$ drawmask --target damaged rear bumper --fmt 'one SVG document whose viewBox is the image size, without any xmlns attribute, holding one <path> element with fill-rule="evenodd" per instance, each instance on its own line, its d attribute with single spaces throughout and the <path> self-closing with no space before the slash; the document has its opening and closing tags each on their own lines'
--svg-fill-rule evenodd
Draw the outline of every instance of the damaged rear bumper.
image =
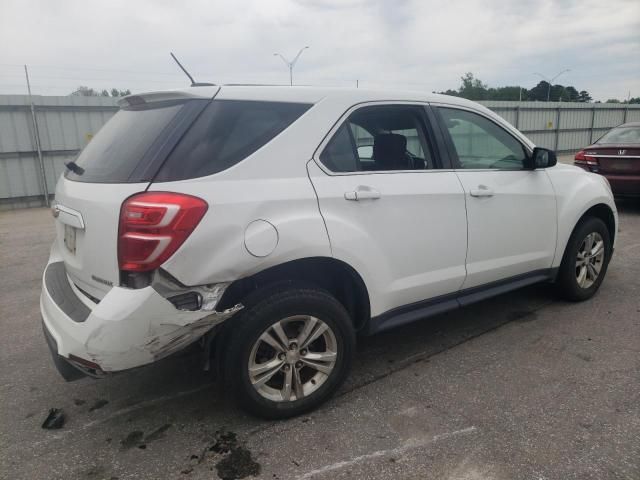
<svg viewBox="0 0 640 480">
<path fill-rule="evenodd" d="M 43 276 L 43 285 L 40 302 L 45 337 L 54 357 L 54 362 L 63 377 L 69 381 L 78 378 L 72 368 L 92 376 L 102 376 L 109 373 L 134 368 L 154 362 L 180 350 L 197 340 L 214 327 L 227 319 L 241 309 L 240 305 L 221 312 L 215 311 L 213 307 L 192 311 L 178 309 L 151 286 L 139 289 L 113 287 L 99 303 L 80 297 L 81 293 L 73 286 L 64 272 L 60 274 L 61 262 L 53 262 L 48 265 Z"/>
</svg>

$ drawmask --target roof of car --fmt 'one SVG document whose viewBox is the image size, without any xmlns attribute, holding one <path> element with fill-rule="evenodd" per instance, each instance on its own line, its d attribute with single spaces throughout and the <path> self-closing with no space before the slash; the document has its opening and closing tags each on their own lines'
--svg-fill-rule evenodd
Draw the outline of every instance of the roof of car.
<svg viewBox="0 0 640 480">
<path fill-rule="evenodd" d="M 629 122 L 619 125 L 619 127 L 640 127 L 640 122 L 636 121 L 637 122 Z"/>
<path fill-rule="evenodd" d="M 223 99 L 277 101 L 284 101 L 306 103 L 316 103 L 324 99 L 333 98 L 356 103 L 370 101 L 402 101 L 437 102 L 478 107 L 476 103 L 462 98 L 419 91 L 395 90 L 374 90 L 358 88 L 321 87 L 307 86 L 230 85 L 223 85 L 219 86 L 200 86 L 162 92 L 153 92 L 135 95 L 145 97 L 165 97 L 175 95 L 180 96 L 210 98 L 221 88 L 216 98 Z"/>
</svg>

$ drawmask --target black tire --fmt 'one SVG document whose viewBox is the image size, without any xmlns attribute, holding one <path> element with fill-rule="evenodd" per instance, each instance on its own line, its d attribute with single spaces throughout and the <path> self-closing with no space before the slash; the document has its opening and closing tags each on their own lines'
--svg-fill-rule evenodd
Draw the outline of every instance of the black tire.
<svg viewBox="0 0 640 480">
<path fill-rule="evenodd" d="M 296 416 L 313 409 L 328 399 L 343 382 L 350 370 L 355 349 L 355 333 L 350 317 L 343 305 L 327 292 L 318 288 L 288 284 L 282 284 L 252 294 L 242 301 L 244 307 L 226 326 L 226 333 L 222 367 L 224 385 L 241 407 L 250 413 L 266 419 L 280 419 Z M 283 319 L 297 315 L 309 315 L 322 320 L 333 332 L 337 344 L 335 364 L 331 372 L 318 389 L 303 398 L 289 401 L 273 401 L 262 396 L 251 384 L 248 368 L 252 350 L 259 337 L 275 323 Z"/>
<path fill-rule="evenodd" d="M 598 290 L 606 274 L 612 251 L 611 238 L 606 224 L 600 219 L 596 217 L 586 217 L 580 221 L 574 230 L 567 244 L 563 258 L 556 281 L 556 289 L 559 295 L 563 298 L 570 301 L 583 301 L 592 297 Z M 597 278 L 588 288 L 584 288 L 579 285 L 576 274 L 576 261 L 578 254 L 583 242 L 588 235 L 595 232 L 600 235 L 604 243 L 604 257 L 603 264 Z"/>
</svg>

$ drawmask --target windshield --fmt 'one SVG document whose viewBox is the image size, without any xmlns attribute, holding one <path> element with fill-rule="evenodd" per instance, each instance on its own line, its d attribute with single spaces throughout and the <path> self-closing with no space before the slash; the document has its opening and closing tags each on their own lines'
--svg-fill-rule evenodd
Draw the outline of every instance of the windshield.
<svg viewBox="0 0 640 480">
<path fill-rule="evenodd" d="M 618 127 L 611 130 L 602 137 L 595 143 L 600 144 L 640 144 L 640 126 L 631 126 L 627 127 Z"/>
</svg>

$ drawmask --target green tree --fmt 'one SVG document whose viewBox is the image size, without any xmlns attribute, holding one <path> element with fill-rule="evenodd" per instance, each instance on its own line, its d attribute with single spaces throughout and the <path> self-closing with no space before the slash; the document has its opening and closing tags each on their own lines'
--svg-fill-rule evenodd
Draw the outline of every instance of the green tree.
<svg viewBox="0 0 640 480">
<path fill-rule="evenodd" d="M 80 86 L 74 91 L 69 95 L 76 96 L 99 96 L 100 94 L 95 90 L 86 86 Z"/>
<path fill-rule="evenodd" d="M 111 95 L 113 97 L 120 97 L 132 94 L 129 89 L 123 90 L 119 90 L 113 87 L 110 92 L 108 90 L 104 89 L 100 91 L 94 89 L 86 86 L 79 86 L 77 89 L 70 93 L 70 95 L 75 96 L 100 96 L 107 97 Z"/>
<path fill-rule="evenodd" d="M 528 96 L 529 100 L 538 101 L 546 101 L 548 96 L 549 83 L 543 80 L 534 87 L 528 91 Z"/>
<path fill-rule="evenodd" d="M 488 93 L 488 86 L 480 80 L 475 78 L 472 72 L 468 72 L 461 78 L 462 84 L 459 90 L 459 96 L 472 100 L 482 100 L 487 99 Z"/>
<path fill-rule="evenodd" d="M 633 97 L 629 99 L 627 103 L 632 104 L 640 104 L 640 97 Z"/>
<path fill-rule="evenodd" d="M 618 104 L 622 102 L 618 99 L 616 99 L 610 98 L 612 99 L 607 99 L 605 103 L 614 104 Z"/>
<path fill-rule="evenodd" d="M 460 96 L 458 92 L 459 91 L 449 89 L 443 92 L 438 92 L 441 94 L 453 96 Z M 435 93 L 434 91 L 433 93 Z"/>
<path fill-rule="evenodd" d="M 524 101 L 528 99 L 528 91 L 520 86 L 504 86 L 506 87 L 489 88 L 487 92 L 487 99 L 493 100 L 512 101 L 516 101 L 520 100 Z"/>
<path fill-rule="evenodd" d="M 479 79 L 475 78 L 472 72 L 467 72 L 461 79 L 461 84 L 457 91 L 449 89 L 440 93 L 474 100 L 531 101 L 544 101 L 587 102 L 592 100 L 591 96 L 584 90 L 579 92 L 574 86 L 552 85 L 545 81 L 540 81 L 536 86 L 529 90 L 520 86 L 489 87 Z"/>
<path fill-rule="evenodd" d="M 573 102 L 577 102 L 579 98 L 579 93 L 576 88 L 572 86 L 568 86 L 565 91 L 566 96 L 567 100 L 565 101 Z"/>
<path fill-rule="evenodd" d="M 579 92 L 578 102 L 585 102 L 583 103 L 589 102 L 593 100 L 592 98 L 587 91 L 584 90 Z"/>
</svg>

